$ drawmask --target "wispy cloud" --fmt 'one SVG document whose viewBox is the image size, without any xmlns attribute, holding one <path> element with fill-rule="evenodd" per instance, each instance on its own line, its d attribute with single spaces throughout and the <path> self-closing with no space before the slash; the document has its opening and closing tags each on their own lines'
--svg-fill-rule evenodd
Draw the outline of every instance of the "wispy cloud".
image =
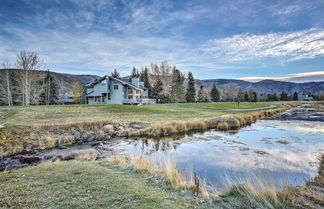
<svg viewBox="0 0 324 209">
<path fill-rule="evenodd" d="M 282 81 L 288 81 L 300 83 L 302 82 L 317 81 L 324 81 L 324 71 L 314 71 L 316 72 L 299 73 L 291 74 L 284 77 L 241 77 L 236 79 L 250 81 L 255 82 L 267 79 Z"/>
<path fill-rule="evenodd" d="M 223 61 L 238 62 L 261 60 L 264 63 L 267 59 L 271 62 L 275 61 L 279 63 L 284 63 L 304 59 L 309 59 L 324 55 L 324 29 L 309 29 L 309 30 L 281 33 L 271 33 L 258 35 L 250 34 L 240 34 L 225 38 L 212 40 L 205 45 L 204 50 L 207 54 Z"/>
</svg>

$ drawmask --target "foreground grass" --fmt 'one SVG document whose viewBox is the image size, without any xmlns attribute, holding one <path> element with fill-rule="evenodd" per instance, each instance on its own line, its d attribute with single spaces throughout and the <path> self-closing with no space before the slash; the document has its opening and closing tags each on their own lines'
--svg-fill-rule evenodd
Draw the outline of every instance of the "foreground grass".
<svg viewBox="0 0 324 209">
<path fill-rule="evenodd" d="M 134 120 L 151 123 L 156 122 L 167 122 L 175 120 L 207 119 L 231 113 L 230 111 L 224 111 L 227 109 L 233 109 L 237 108 L 237 103 L 233 102 L 220 102 L 216 103 L 192 103 L 170 104 L 139 106 L 117 105 L 66 105 L 44 106 L 16 107 L 1 107 L 0 112 L 5 112 L 5 117 L 0 118 L 0 123 L 4 123 L 8 126 L 13 125 L 59 125 L 80 122 L 89 122 L 109 120 L 117 121 L 122 123 L 126 123 Z M 246 102 L 242 102 L 239 108 L 249 108 L 262 107 L 281 103 L 268 102 L 250 103 Z"/>
<path fill-rule="evenodd" d="M 1 189 L 0 196 L 0 208 L 101 208 L 192 208 L 195 203 L 189 196 L 171 189 L 166 183 L 153 176 L 149 176 L 96 162 L 76 161 L 67 161 L 47 164 L 15 170 L 10 172 L 4 172 L 0 173 L 0 185 Z"/>
</svg>

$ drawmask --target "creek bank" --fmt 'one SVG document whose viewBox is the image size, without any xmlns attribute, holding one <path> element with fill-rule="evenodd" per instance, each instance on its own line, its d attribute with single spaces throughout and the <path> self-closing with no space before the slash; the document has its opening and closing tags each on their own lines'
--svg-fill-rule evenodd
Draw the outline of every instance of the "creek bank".
<svg viewBox="0 0 324 209">
<path fill-rule="evenodd" d="M 120 138 L 155 137 L 153 138 L 203 131 L 210 129 L 223 130 L 236 130 L 244 126 L 249 125 L 259 119 L 272 116 L 288 109 L 289 107 L 284 108 L 241 114 L 232 114 L 219 117 L 212 119 L 196 121 L 177 121 L 164 124 L 151 124 L 139 122 L 132 122 L 128 124 L 122 124 L 109 121 L 105 122 L 72 124 L 68 126 L 42 127 L 36 129 L 38 135 L 31 134 L 32 140 L 22 144 L 23 147 L 19 147 L 21 151 L 17 153 L 8 151 L 6 155 L 0 156 L 0 170 L 9 170 L 32 165 L 36 165 L 44 161 L 69 160 L 80 158 L 87 155 L 94 156 L 89 158 L 98 159 L 112 155 L 114 151 L 103 145 L 112 144 Z M 93 149 L 99 152 L 95 154 L 91 153 L 75 152 L 79 149 Z M 29 158 L 34 160 L 24 160 Z M 55 152 L 50 151 L 54 148 Z"/>
<path fill-rule="evenodd" d="M 286 111 L 271 118 L 269 119 L 278 120 L 294 120 L 313 121 L 317 121 L 324 122 L 324 109 L 319 103 L 317 104 L 311 104 L 313 105 L 308 104 L 304 104 L 302 105 Z"/>
</svg>

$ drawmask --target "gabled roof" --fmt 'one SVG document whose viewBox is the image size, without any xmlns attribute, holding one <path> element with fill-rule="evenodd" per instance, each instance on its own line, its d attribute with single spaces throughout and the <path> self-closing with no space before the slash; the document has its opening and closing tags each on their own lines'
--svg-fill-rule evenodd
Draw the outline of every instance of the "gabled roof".
<svg viewBox="0 0 324 209">
<path fill-rule="evenodd" d="M 84 85 L 88 88 L 93 88 L 94 86 L 95 85 L 105 79 L 109 79 L 109 78 L 117 81 L 132 88 L 137 89 L 147 89 L 147 88 L 141 85 L 138 87 L 135 86 L 129 82 L 126 81 L 121 79 L 115 78 L 107 75 L 99 79 L 97 79 L 93 82 L 86 85 Z"/>
</svg>

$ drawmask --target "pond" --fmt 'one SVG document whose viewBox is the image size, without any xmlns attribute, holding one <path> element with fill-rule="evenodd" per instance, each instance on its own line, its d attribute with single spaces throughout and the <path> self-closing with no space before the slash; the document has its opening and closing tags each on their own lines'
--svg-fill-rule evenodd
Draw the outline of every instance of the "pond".
<svg viewBox="0 0 324 209">
<path fill-rule="evenodd" d="M 168 138 L 157 140 L 152 139 L 142 140 L 121 140 L 112 146 L 117 154 L 134 155 L 144 155 L 149 158 L 159 158 L 166 156 L 173 158 L 176 161 L 177 167 L 180 171 L 189 169 L 193 172 L 195 172 L 209 184 L 216 188 L 226 188 L 229 179 L 235 182 L 248 178 L 252 175 L 255 175 L 262 179 L 269 181 L 270 180 L 278 186 L 285 184 L 302 185 L 306 179 L 314 177 L 317 173 L 318 163 L 317 158 L 324 148 L 324 125 L 322 122 L 266 120 L 261 120 L 248 127 L 243 128 L 238 131 L 221 132 L 212 130 L 204 133 L 195 134 L 178 139 Z"/>
</svg>

